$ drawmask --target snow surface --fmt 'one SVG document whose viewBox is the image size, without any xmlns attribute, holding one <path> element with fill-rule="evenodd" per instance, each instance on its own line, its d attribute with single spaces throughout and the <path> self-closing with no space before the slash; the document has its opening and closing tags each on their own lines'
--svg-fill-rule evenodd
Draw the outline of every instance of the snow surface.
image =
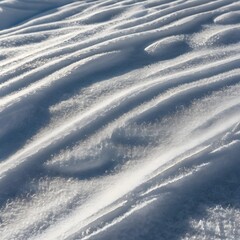
<svg viewBox="0 0 240 240">
<path fill-rule="evenodd" d="M 176 239 L 240 239 L 240 16 L 240 0 L 138 0 L 0 0 L 0 240 L 48 239 L 140 240 L 161 239 L 167 240 Z"/>
</svg>

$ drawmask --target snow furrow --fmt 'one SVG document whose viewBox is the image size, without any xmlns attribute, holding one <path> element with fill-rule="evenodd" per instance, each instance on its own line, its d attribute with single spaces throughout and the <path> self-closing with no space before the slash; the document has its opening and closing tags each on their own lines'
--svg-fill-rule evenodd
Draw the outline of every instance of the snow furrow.
<svg viewBox="0 0 240 240">
<path fill-rule="evenodd" d="M 47 1 L 19 0 L 0 0 L 0 222 L 0 238 L 4 240 L 51 239 L 193 239 L 239 239 L 239 194 L 240 90 L 240 3 L 235 0 L 140 0 L 98 0 L 94 1 L 56 0 Z"/>
</svg>

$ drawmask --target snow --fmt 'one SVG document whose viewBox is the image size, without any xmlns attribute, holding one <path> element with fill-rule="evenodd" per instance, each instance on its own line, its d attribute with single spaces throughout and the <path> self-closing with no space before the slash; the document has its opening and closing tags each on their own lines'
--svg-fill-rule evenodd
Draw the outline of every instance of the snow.
<svg viewBox="0 0 240 240">
<path fill-rule="evenodd" d="M 46 0 L 42 1 L 28 0 L 1 0 L 0 5 L 0 225 L 0 240 L 53 239 L 112 239 L 116 240 L 151 239 L 240 239 L 239 223 L 240 207 L 240 170 L 239 165 L 240 143 L 240 3 L 236 0 L 118 0 Z"/>
</svg>

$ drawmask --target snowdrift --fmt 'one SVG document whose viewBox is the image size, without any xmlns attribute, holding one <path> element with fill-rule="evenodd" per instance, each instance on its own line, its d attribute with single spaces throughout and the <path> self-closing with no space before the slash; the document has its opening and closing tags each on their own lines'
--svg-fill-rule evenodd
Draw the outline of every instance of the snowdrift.
<svg viewBox="0 0 240 240">
<path fill-rule="evenodd" d="M 1 0 L 0 5 L 0 235 L 1 240 L 52 239 L 112 239 L 116 240 L 145 239 L 240 239 L 240 24 L 240 2 L 236 0 L 140 0 L 84 0 L 80 1 L 68 0 Z"/>
</svg>

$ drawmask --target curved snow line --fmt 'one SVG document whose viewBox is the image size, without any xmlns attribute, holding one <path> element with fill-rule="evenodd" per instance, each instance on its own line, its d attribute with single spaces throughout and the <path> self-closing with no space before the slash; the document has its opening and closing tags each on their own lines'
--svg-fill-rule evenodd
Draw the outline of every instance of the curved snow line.
<svg viewBox="0 0 240 240">
<path fill-rule="evenodd" d="M 116 108 L 115 104 L 120 102 L 120 99 L 122 99 L 121 104 L 123 104 L 125 96 L 131 93 L 134 97 L 136 92 L 139 94 L 139 88 L 135 88 L 133 93 L 133 89 L 128 90 L 126 93 L 124 92 L 107 103 L 102 104 L 97 106 L 79 117 L 76 118 L 66 124 L 60 128 L 54 130 L 48 136 L 38 140 L 34 142 L 29 146 L 18 153 L 10 159 L 0 164 L 1 168 L 0 173 L 0 179 L 4 177 L 9 170 L 13 170 L 20 164 L 25 163 L 28 158 L 32 159 L 36 153 L 38 156 L 43 151 L 50 146 L 50 148 L 62 141 L 66 138 L 69 139 L 70 135 L 79 131 L 83 128 L 88 125 L 89 119 L 91 119 L 90 124 L 93 122 L 92 116 L 97 114 L 99 112 L 104 112 L 103 116 L 110 113 L 111 114 L 112 108 Z M 232 71 L 232 74 L 229 73 L 214 77 L 211 79 L 204 79 L 195 83 L 186 84 L 176 88 L 176 90 L 171 90 L 165 93 L 167 94 L 160 96 L 160 101 L 156 99 L 154 102 L 158 105 L 168 99 L 172 100 L 173 96 L 178 95 L 180 96 L 185 95 L 188 91 L 192 92 L 192 89 L 198 89 L 199 87 L 203 88 L 205 86 L 209 87 L 212 83 L 213 85 L 219 82 L 224 85 L 222 78 L 225 78 L 224 81 L 234 78 L 239 75 L 239 71 Z M 98 117 L 97 121 L 101 121 L 101 118 Z M 128 96 L 124 101 L 128 100 Z M 143 107 L 141 107 L 141 111 L 143 111 Z M 141 87 L 145 89 L 145 86 Z M 154 89 L 157 86 L 153 86 Z M 149 111 L 149 105 L 147 109 Z M 102 109 L 106 108 L 106 110 Z M 79 128 L 78 126 L 82 126 Z"/>
<path fill-rule="evenodd" d="M 159 223 L 157 234 L 169 240 L 172 236 L 165 233 L 179 225 L 175 218 L 158 214 L 149 216 L 154 208 L 160 211 L 172 207 L 167 195 L 177 204 L 178 192 L 183 199 L 179 204 L 190 213 L 182 213 L 184 225 L 199 209 L 198 194 L 200 183 L 206 183 L 209 188 L 218 178 L 212 168 L 236 168 L 239 142 L 240 102 L 239 93 L 240 61 L 239 26 L 238 15 L 240 4 L 235 0 L 175 0 L 170 2 L 166 0 L 118 0 L 77 1 L 69 0 L 34 1 L 30 0 L 5 0 L 0 3 L 0 34 L 0 126 L 0 230 L 2 239 L 103 239 L 122 238 L 118 233 L 127 226 L 137 228 L 139 214 L 145 213 L 149 220 L 141 219 L 139 226 L 146 228 L 146 234 L 140 228 L 125 237 L 132 239 L 146 239 L 152 227 Z M 224 187 L 226 174 L 218 171 Z M 189 199 L 182 195 L 185 187 Z M 204 195 L 207 186 L 201 186 Z M 163 222 L 170 221 L 171 228 Z M 182 237 L 180 232 L 175 238 Z M 206 176 L 206 181 L 201 180 Z"/>
</svg>

